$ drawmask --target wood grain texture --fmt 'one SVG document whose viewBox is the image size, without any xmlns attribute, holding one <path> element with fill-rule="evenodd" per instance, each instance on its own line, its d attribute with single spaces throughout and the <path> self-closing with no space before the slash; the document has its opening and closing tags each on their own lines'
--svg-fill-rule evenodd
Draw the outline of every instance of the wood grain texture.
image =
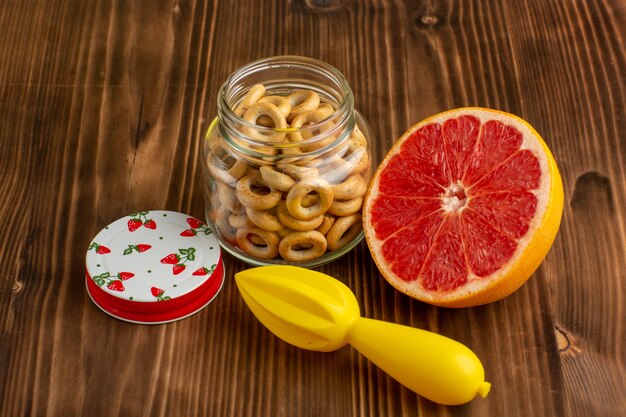
<svg viewBox="0 0 626 417">
<path fill-rule="evenodd" d="M 0 416 L 8 416 L 384 416 L 618 416 L 626 410 L 626 85 L 626 4 L 623 0 L 583 1 L 367 1 L 345 0 L 237 1 L 5 0 L 0 7 L 0 254 Z M 375 137 L 374 154 L 379 160 L 404 130 L 425 117 L 448 108 L 473 105 L 497 108 L 523 116 L 540 132 L 554 152 L 564 180 L 566 203 L 561 231 L 550 253 L 533 278 L 511 297 L 486 306 L 457 310 L 430 307 L 400 294 L 382 280 L 364 244 L 320 271 L 338 277 L 354 290 L 365 316 L 434 330 L 469 345 L 483 361 L 493 389 L 489 397 L 458 407 L 442 407 L 414 395 L 348 347 L 329 354 L 299 350 L 275 338 L 257 322 L 239 297 L 231 276 L 246 266 L 226 255 L 227 281 L 219 297 L 203 311 L 185 321 L 159 326 L 137 326 L 114 320 L 96 308 L 83 290 L 84 254 L 91 239 L 104 226 L 122 216 L 141 209 L 177 210 L 201 217 L 203 212 L 199 138 L 216 112 L 215 98 L 222 81 L 239 66 L 258 58 L 281 54 L 301 54 L 325 60 L 343 71 L 353 88 L 358 108 L 369 121 Z"/>
</svg>

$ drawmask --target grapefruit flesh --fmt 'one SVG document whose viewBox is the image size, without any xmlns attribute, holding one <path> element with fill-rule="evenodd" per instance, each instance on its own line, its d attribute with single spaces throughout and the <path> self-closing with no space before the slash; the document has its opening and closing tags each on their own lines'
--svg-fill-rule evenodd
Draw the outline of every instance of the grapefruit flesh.
<svg viewBox="0 0 626 417">
<path fill-rule="evenodd" d="M 517 289 L 532 275 L 547 253 L 558 231 L 563 205 L 562 185 L 556 164 L 548 148 L 537 132 L 523 120 L 510 114 L 484 108 L 462 108 L 438 114 L 410 128 L 393 146 L 374 175 L 365 201 L 363 221 L 366 239 L 373 257 L 382 274 L 394 287 L 413 297 L 435 305 L 462 307 L 488 303 L 504 297 Z"/>
</svg>

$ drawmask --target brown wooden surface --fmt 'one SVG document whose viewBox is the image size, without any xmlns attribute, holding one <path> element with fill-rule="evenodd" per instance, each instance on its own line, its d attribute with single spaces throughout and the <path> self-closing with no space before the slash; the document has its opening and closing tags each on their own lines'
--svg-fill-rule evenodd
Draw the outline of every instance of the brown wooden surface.
<svg viewBox="0 0 626 417">
<path fill-rule="evenodd" d="M 376 1 L 336 0 L 246 1 L 3 0 L 0 6 L 0 415 L 5 416 L 514 416 L 614 416 L 626 414 L 626 133 L 625 75 L 626 4 L 625 0 L 579 1 Z M 233 70 L 254 59 L 280 54 L 299 54 L 319 58 L 336 66 L 346 75 L 355 92 L 357 107 L 369 121 L 377 140 L 372 146 L 379 159 L 407 127 L 427 116 L 449 108 L 471 105 L 492 107 L 518 114 L 536 127 L 553 150 L 563 176 L 566 201 L 561 231 L 551 252 L 532 279 L 511 297 L 487 306 L 457 310 L 430 307 L 400 294 L 383 282 L 364 244 L 339 261 L 319 269 L 340 278 L 355 291 L 364 315 L 437 331 L 469 345 L 482 359 L 493 388 L 489 396 L 458 407 L 437 406 L 400 386 L 349 347 L 330 353 L 307 352 L 285 344 L 263 328 L 243 304 L 231 277 L 246 266 L 226 255 L 227 281 L 219 297 L 199 314 L 178 323 L 156 326 L 131 325 L 109 317 L 94 306 L 84 291 L 84 256 L 88 243 L 101 228 L 118 218 L 141 209 L 171 209 L 202 217 L 199 137 L 216 110 L 215 98 L 220 85 Z"/>
</svg>

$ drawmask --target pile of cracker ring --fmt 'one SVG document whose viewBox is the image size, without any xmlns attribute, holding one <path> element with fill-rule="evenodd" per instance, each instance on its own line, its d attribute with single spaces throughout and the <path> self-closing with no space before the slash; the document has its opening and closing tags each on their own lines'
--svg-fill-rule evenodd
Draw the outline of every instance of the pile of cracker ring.
<svg viewBox="0 0 626 417">
<path fill-rule="evenodd" d="M 311 261 L 351 243 L 362 230 L 361 210 L 371 173 L 371 169 L 366 138 L 356 126 L 348 138 L 327 153 L 314 151 L 325 148 L 338 134 L 317 135 L 324 140 L 316 141 L 304 136 L 301 128 L 327 120 L 336 111 L 331 104 L 323 102 L 315 91 L 307 90 L 293 90 L 287 95 L 267 95 L 264 85 L 257 84 L 251 88 L 235 109 L 235 113 L 249 124 L 274 128 L 270 137 L 250 129 L 244 133 L 258 142 L 287 142 L 289 147 L 255 147 L 269 154 L 285 154 L 267 164 L 248 161 L 223 151 L 209 153 L 207 169 L 215 180 L 212 193 L 210 217 L 222 238 L 251 257 L 262 260 L 282 259 L 295 262 Z M 331 121 L 327 128 L 331 130 L 334 125 Z"/>
</svg>

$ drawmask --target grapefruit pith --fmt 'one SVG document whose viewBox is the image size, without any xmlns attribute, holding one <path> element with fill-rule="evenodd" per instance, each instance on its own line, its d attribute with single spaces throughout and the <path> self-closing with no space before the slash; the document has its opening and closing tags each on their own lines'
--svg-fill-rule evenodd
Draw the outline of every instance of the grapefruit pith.
<svg viewBox="0 0 626 417">
<path fill-rule="evenodd" d="M 403 293 L 431 304 L 450 307 L 467 307 L 496 301 L 510 294 L 524 284 L 538 267 L 551 247 L 559 227 L 563 205 L 563 186 L 555 160 L 542 138 L 527 122 L 511 114 L 485 108 L 460 108 L 435 115 L 411 127 L 393 146 L 377 169 L 367 193 L 363 209 L 363 221 L 366 240 L 374 260 L 385 279 Z"/>
</svg>

